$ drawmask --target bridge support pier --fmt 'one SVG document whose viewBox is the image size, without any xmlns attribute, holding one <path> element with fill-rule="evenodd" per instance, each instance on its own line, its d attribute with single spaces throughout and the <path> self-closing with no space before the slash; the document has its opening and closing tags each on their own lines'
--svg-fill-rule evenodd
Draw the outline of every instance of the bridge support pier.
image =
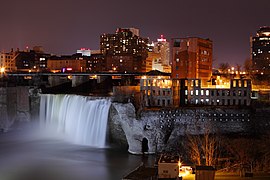
<svg viewBox="0 0 270 180">
<path fill-rule="evenodd" d="M 77 75 L 73 75 L 72 78 L 72 87 L 75 87 L 80 85 L 88 81 L 89 80 L 89 76 L 83 76 Z"/>
</svg>

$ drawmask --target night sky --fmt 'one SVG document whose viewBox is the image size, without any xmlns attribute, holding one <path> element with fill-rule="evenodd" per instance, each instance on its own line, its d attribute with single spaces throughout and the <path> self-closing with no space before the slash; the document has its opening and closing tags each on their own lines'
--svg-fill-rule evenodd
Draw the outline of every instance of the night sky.
<svg viewBox="0 0 270 180">
<path fill-rule="evenodd" d="M 44 46 L 44 51 L 55 54 L 73 54 L 78 49 L 82 47 L 93 49 L 99 49 L 99 35 L 103 33 L 114 33 L 117 27 L 135 27 L 140 29 L 141 36 L 156 40 L 162 33 L 168 39 L 175 37 L 191 37 L 195 36 L 205 38 L 210 38 L 214 44 L 214 64 L 218 64 L 222 62 L 228 62 L 233 65 L 237 63 L 242 64 L 245 59 L 249 58 L 249 39 L 250 35 L 255 35 L 256 31 L 262 26 L 270 26 L 270 0 L 184 0 L 79 0 L 1 0 L 0 19 L 1 17 L 0 32 L 0 50 L 9 51 L 11 47 L 23 49 L 27 46 L 32 47 L 36 45 Z"/>
</svg>

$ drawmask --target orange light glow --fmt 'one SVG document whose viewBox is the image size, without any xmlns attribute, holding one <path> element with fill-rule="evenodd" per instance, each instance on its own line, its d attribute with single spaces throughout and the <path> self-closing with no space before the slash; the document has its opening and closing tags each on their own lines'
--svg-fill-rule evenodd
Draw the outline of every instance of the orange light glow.
<svg viewBox="0 0 270 180">
<path fill-rule="evenodd" d="M 4 73 L 5 71 L 5 67 L 1 67 L 0 70 L 1 73 Z"/>
</svg>

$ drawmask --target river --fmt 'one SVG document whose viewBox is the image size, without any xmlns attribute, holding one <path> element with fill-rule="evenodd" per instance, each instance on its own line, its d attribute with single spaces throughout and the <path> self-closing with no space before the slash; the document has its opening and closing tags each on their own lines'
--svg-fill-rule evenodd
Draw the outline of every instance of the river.
<svg viewBox="0 0 270 180">
<path fill-rule="evenodd" d="M 39 135 L 37 128 L 32 125 L 31 125 L 26 128 L 17 127 L 7 133 L 0 133 L 0 179 L 3 180 L 118 180 L 135 168 L 141 163 L 141 156 L 129 154 L 127 151 L 109 147 L 103 148 L 94 148 L 86 146 L 76 145 L 65 142 L 61 140 L 53 139 Z M 37 129 L 35 133 L 33 129 Z"/>
</svg>

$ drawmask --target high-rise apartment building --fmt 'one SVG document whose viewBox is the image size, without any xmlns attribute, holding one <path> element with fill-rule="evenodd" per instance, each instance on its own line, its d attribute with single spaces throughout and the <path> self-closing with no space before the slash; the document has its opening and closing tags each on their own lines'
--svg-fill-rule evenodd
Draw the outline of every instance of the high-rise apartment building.
<svg viewBox="0 0 270 180">
<path fill-rule="evenodd" d="M 253 68 L 253 73 L 262 74 L 270 74 L 270 27 L 261 27 L 257 32 L 256 36 L 250 38 L 251 52 L 251 56 Z"/>
<path fill-rule="evenodd" d="M 108 55 L 133 54 L 132 55 L 139 57 L 146 57 L 147 55 L 147 45 L 148 39 L 139 37 L 139 30 L 134 28 L 118 28 L 115 33 L 116 34 L 105 34 L 101 35 L 100 40 L 100 45 L 101 53 Z"/>
<path fill-rule="evenodd" d="M 135 28 L 118 28 L 114 34 L 104 34 L 100 36 L 100 48 L 101 52 L 105 57 L 108 64 L 106 65 L 108 71 L 125 71 L 129 72 L 132 71 L 136 72 L 140 71 L 146 68 L 142 68 L 142 63 L 147 57 L 147 47 L 148 39 L 139 37 L 139 30 Z M 130 66 L 123 65 L 127 64 Z M 127 67 L 127 69 L 124 68 Z"/>
<path fill-rule="evenodd" d="M 208 39 L 204 39 L 195 37 L 189 38 L 173 38 L 172 41 L 172 78 L 178 79 L 182 78 L 186 78 L 190 79 L 192 78 L 201 79 L 203 85 L 210 80 L 212 72 L 212 41 Z"/>
</svg>

